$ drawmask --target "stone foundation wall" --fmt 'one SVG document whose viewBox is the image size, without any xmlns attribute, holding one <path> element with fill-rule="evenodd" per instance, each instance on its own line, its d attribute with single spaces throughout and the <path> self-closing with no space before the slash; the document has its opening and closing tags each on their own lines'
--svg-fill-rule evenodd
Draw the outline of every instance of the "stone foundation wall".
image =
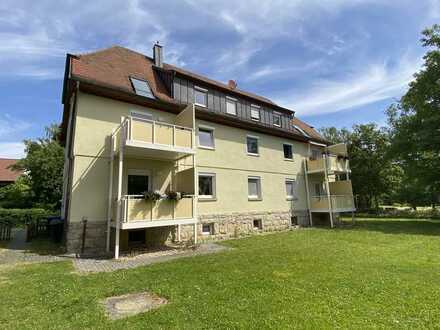
<svg viewBox="0 0 440 330">
<path fill-rule="evenodd" d="M 285 230 L 291 228 L 291 219 L 290 212 L 280 211 L 278 212 L 258 212 L 238 213 L 222 214 L 200 215 L 197 230 L 198 238 L 200 241 L 207 240 L 213 240 L 233 238 L 237 238 L 250 235 L 261 232 L 268 232 Z M 181 240 L 186 241 L 193 240 L 194 232 L 194 225 L 181 225 Z M 207 235 L 202 233 L 203 224 L 211 224 L 211 234 Z M 254 228 L 254 220 L 260 221 L 260 228 Z"/>
<path fill-rule="evenodd" d="M 103 253 L 105 250 L 106 242 L 107 222 L 96 222 L 88 221 L 86 227 L 85 235 L 84 254 L 94 254 Z M 68 224 L 66 235 L 66 248 L 68 253 L 81 253 L 82 242 L 83 232 L 83 222 L 73 222 Z"/>
</svg>

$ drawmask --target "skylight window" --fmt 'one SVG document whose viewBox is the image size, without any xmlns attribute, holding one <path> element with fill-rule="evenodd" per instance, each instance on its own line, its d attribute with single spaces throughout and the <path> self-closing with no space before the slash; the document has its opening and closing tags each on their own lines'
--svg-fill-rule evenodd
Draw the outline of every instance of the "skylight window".
<svg viewBox="0 0 440 330">
<path fill-rule="evenodd" d="M 151 98 L 155 98 L 153 94 L 147 81 L 141 80 L 131 77 L 130 78 L 131 81 L 136 94 L 139 95 Z"/>
<path fill-rule="evenodd" d="M 309 137 L 310 137 L 305 131 L 296 125 L 293 125 L 293 127 L 304 135 L 304 136 Z"/>
</svg>

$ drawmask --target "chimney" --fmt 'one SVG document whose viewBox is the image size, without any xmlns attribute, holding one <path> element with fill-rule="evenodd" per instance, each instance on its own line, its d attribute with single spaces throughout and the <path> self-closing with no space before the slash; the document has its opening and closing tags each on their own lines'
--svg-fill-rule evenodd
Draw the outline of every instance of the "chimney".
<svg viewBox="0 0 440 330">
<path fill-rule="evenodd" d="M 158 67 L 163 67 L 163 51 L 162 47 L 159 43 L 159 41 L 158 41 L 154 44 L 153 49 L 153 55 L 154 65 Z"/>
<path fill-rule="evenodd" d="M 231 89 L 236 89 L 237 85 L 237 83 L 233 80 L 229 80 L 228 83 L 228 87 Z"/>
</svg>

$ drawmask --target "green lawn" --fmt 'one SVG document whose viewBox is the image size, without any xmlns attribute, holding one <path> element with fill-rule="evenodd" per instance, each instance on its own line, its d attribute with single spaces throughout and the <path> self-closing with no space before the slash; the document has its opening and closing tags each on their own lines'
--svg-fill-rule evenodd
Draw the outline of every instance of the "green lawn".
<svg viewBox="0 0 440 330">
<path fill-rule="evenodd" d="M 308 229 L 231 241 L 222 243 L 235 249 L 218 254 L 196 257 L 129 270 L 84 276 L 73 273 L 73 268 L 69 262 L 26 266 L 0 271 L 0 327 L 18 329 L 43 329 L 52 328 L 67 329 L 98 328 L 137 329 L 264 328 L 282 329 L 287 328 L 344 328 L 349 329 L 382 328 L 410 329 L 440 327 L 440 222 L 415 220 L 358 220 L 354 228 L 333 229 Z M 104 297 L 149 290 L 167 298 L 170 304 L 152 312 L 116 321 L 107 320 L 98 302 Z"/>
</svg>

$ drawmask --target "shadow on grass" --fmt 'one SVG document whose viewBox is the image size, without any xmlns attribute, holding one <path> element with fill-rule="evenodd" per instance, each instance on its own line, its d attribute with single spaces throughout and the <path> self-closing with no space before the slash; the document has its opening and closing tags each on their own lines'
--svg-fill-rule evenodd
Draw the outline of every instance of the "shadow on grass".
<svg viewBox="0 0 440 330">
<path fill-rule="evenodd" d="M 382 219 L 374 218 L 376 219 L 367 219 L 357 218 L 354 226 L 347 225 L 344 229 L 363 231 L 374 231 L 389 234 L 402 234 L 417 235 L 440 236 L 440 220 L 420 219 L 392 219 L 388 218 Z"/>
<path fill-rule="evenodd" d="M 32 253 L 40 255 L 47 255 L 56 256 L 65 253 L 65 250 L 61 243 L 56 243 L 47 238 L 35 238 L 30 242 L 26 244 L 26 253 Z"/>
</svg>

